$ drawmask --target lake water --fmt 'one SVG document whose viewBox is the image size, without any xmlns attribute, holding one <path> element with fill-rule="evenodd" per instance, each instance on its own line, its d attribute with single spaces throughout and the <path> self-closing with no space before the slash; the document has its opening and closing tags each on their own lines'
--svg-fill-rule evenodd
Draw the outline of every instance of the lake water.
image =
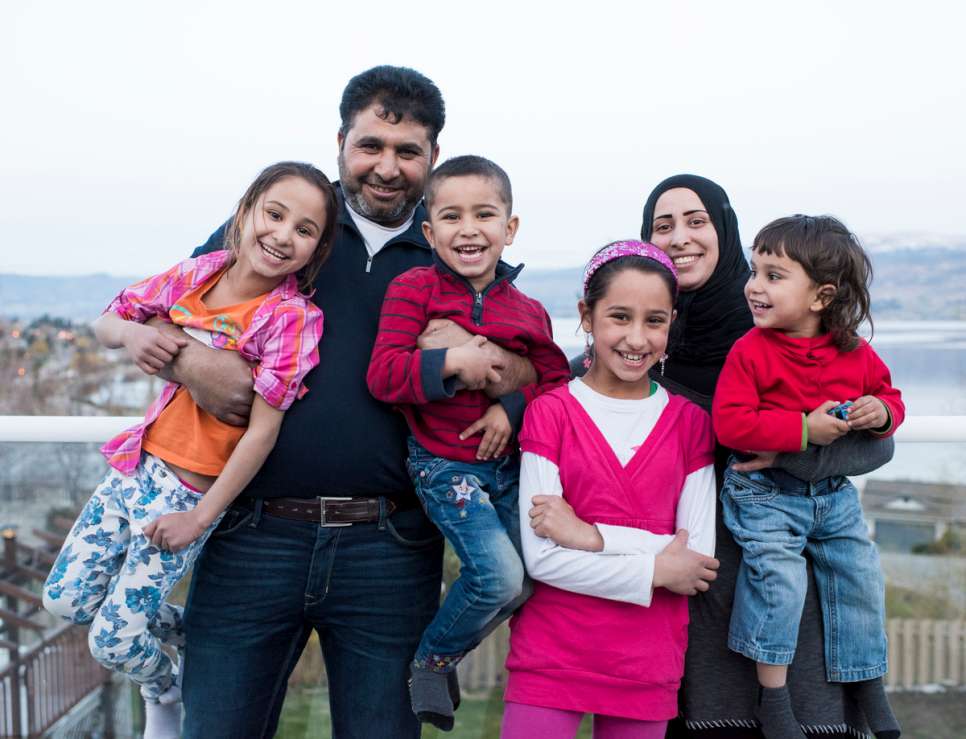
<svg viewBox="0 0 966 739">
<path fill-rule="evenodd" d="M 908 415 L 966 415 L 966 321 L 890 322 L 876 322 L 871 344 L 890 368 L 894 385 L 902 391 Z M 879 479 L 906 479 L 931 482 L 966 482 L 966 444 L 958 443 L 898 443 L 893 462 L 872 474 Z M 554 338 L 571 358 L 583 349 L 583 333 L 577 332 L 578 320 L 576 315 L 552 318 Z"/>
</svg>

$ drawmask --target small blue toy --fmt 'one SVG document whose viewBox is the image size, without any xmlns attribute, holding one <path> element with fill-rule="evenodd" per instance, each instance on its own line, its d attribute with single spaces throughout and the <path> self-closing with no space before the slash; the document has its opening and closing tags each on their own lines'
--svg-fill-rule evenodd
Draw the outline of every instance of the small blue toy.
<svg viewBox="0 0 966 739">
<path fill-rule="evenodd" d="M 848 420 L 848 416 L 850 409 L 853 404 L 851 401 L 846 401 L 829 409 L 826 413 L 846 422 Z"/>
</svg>

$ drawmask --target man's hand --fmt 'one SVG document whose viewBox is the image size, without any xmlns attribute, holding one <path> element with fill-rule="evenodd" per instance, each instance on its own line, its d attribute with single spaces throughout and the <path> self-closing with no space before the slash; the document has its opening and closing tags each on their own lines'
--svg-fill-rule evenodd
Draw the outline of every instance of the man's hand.
<svg viewBox="0 0 966 739">
<path fill-rule="evenodd" d="M 480 460 L 492 459 L 498 457 L 505 449 L 512 435 L 513 431 L 510 421 L 505 411 L 500 403 L 493 403 L 482 417 L 461 432 L 459 438 L 463 440 L 482 432 L 483 436 L 477 451 L 476 458 Z"/>
<path fill-rule="evenodd" d="M 482 390 L 488 382 L 499 382 L 501 378 L 498 371 L 502 367 L 493 363 L 490 354 L 484 348 L 488 341 L 484 336 L 472 336 L 470 340 L 464 344 L 447 350 L 443 370 L 445 377 L 456 375 L 466 388 L 472 390 Z"/>
<path fill-rule="evenodd" d="M 491 341 L 482 346 L 489 354 L 492 365 L 500 367 L 500 380 L 495 382 L 491 380 L 483 389 L 488 397 L 496 399 L 537 381 L 537 374 L 529 359 L 508 351 Z M 449 319 L 433 319 L 428 322 L 425 330 L 417 339 L 417 348 L 424 349 L 455 348 L 465 344 L 476 336 Z"/>
<path fill-rule="evenodd" d="M 767 451 L 750 452 L 756 456 L 753 459 L 741 462 L 737 462 L 730 467 L 738 472 L 751 472 L 773 467 L 777 456 L 779 452 Z"/>
<path fill-rule="evenodd" d="M 417 347 L 424 350 L 430 349 L 453 348 L 464 344 L 474 337 L 473 335 L 449 319 L 433 319 L 428 322 L 426 327 L 417 339 Z"/>
<path fill-rule="evenodd" d="M 164 515 L 149 523 L 144 529 L 144 533 L 150 540 L 152 544 L 165 551 L 176 552 L 188 546 L 204 533 L 206 527 L 201 522 L 193 510 L 186 512 L 178 512 Z"/>
<path fill-rule="evenodd" d="M 807 415 L 808 442 L 822 446 L 827 446 L 850 431 L 849 423 L 828 414 L 828 410 L 838 405 L 840 401 L 826 401 Z"/>
<path fill-rule="evenodd" d="M 125 320 L 121 336 L 122 344 L 129 355 L 141 371 L 149 375 L 158 374 L 165 366 L 173 361 L 180 351 L 188 342 L 184 335 L 167 335 L 159 329 L 152 326 Z"/>
<path fill-rule="evenodd" d="M 149 322 L 167 335 L 180 336 L 186 343 L 172 363 L 159 373 L 164 379 L 184 385 L 198 406 L 225 423 L 236 426 L 247 426 L 254 395 L 251 366 L 238 352 L 211 348 L 188 336 L 178 327 L 165 322 L 155 323 L 155 318 Z"/>
<path fill-rule="evenodd" d="M 857 399 L 849 409 L 847 417 L 847 424 L 853 430 L 869 430 L 885 428 L 889 421 L 889 414 L 883 402 L 874 396 L 866 395 Z"/>
<path fill-rule="evenodd" d="M 604 542 L 597 528 L 577 517 L 569 503 L 558 495 L 537 495 L 532 498 L 533 505 L 529 512 L 531 527 L 538 536 L 549 538 L 558 545 L 567 548 L 596 552 L 603 551 Z"/>
<path fill-rule="evenodd" d="M 678 594 L 691 595 L 707 591 L 717 576 L 718 560 L 687 548 L 688 532 L 682 528 L 676 534 L 674 539 L 655 559 L 653 586 L 664 588 Z"/>
</svg>

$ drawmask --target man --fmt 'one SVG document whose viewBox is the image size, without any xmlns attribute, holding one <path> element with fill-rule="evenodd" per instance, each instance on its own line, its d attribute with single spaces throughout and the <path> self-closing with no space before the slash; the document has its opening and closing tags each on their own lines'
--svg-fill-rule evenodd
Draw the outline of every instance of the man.
<svg viewBox="0 0 966 739">
<path fill-rule="evenodd" d="M 430 263 L 430 250 L 420 231 L 426 212 L 420 203 L 426 178 L 438 155 L 437 136 L 444 124 L 444 104 L 433 82 L 411 69 L 382 65 L 352 78 L 343 93 L 339 133 L 339 211 L 332 253 L 315 282 L 314 300 L 324 311 L 325 328 L 320 347 L 320 366 L 305 378 L 309 393 L 287 412 L 276 447 L 255 479 L 228 512 L 196 565 L 185 617 L 187 640 L 183 689 L 186 737 L 269 737 L 275 732 L 289 677 L 313 628 L 319 632 L 328 677 L 333 737 L 419 737 L 419 723 L 411 711 L 406 689 L 408 668 L 421 634 L 437 609 L 440 590 L 442 538 L 419 508 L 404 466 L 406 426 L 402 417 L 369 396 L 366 375 L 385 288 L 395 276 L 412 267 Z M 170 371 L 204 409 L 229 422 L 244 424 L 251 395 L 251 373 L 234 352 L 220 352 L 192 343 L 180 353 Z M 506 353 L 500 386 L 487 389 L 496 397 L 533 377 L 529 363 Z M 222 248 L 223 226 L 197 253 Z"/>
</svg>

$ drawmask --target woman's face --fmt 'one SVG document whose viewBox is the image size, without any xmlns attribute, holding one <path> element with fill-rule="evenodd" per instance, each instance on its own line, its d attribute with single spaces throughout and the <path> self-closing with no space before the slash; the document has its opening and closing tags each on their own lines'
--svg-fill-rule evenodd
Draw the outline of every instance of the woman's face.
<svg viewBox="0 0 966 739">
<path fill-rule="evenodd" d="M 658 199 L 655 206 L 650 241 L 669 255 L 678 271 L 680 291 L 697 291 L 708 282 L 719 260 L 718 235 L 704 205 L 696 193 L 688 188 L 674 188 L 666 191 Z"/>
</svg>

